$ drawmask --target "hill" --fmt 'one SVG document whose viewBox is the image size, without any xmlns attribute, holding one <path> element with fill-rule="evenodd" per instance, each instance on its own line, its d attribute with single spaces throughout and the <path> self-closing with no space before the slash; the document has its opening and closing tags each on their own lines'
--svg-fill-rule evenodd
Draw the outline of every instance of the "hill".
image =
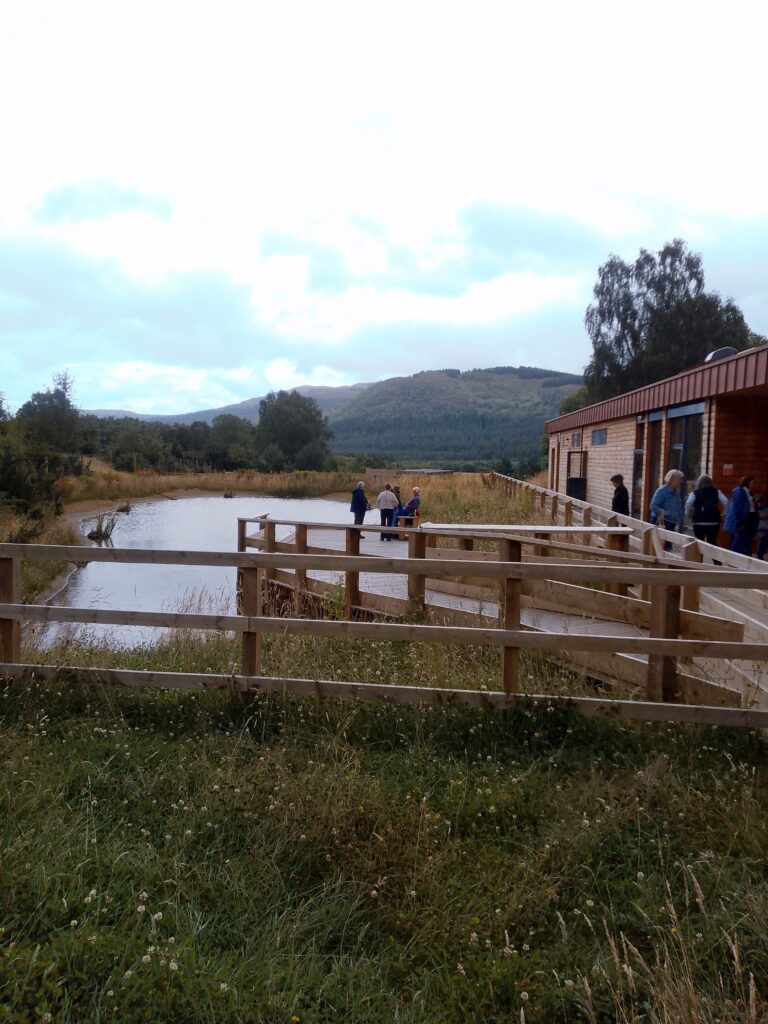
<svg viewBox="0 0 768 1024">
<path fill-rule="evenodd" d="M 528 459 L 537 457 L 546 418 L 557 414 L 560 402 L 579 386 L 582 379 L 575 375 L 527 367 L 497 367 L 461 372 L 457 370 L 427 371 L 409 377 L 393 378 L 374 384 L 331 418 L 334 450 L 341 453 L 366 452 L 373 454 L 391 454 L 403 460 L 418 459 L 437 461 L 514 459 Z"/>
<path fill-rule="evenodd" d="M 391 378 L 375 383 L 360 383 L 340 387 L 302 386 L 294 390 L 315 400 L 328 418 L 334 434 L 333 449 L 341 454 L 364 453 L 406 460 L 453 463 L 471 460 L 536 459 L 545 421 L 558 413 L 560 402 L 582 384 L 580 376 L 532 367 L 495 367 L 486 369 L 425 371 L 412 376 Z M 134 417 L 145 421 L 190 424 L 198 420 L 211 424 L 217 415 L 231 414 L 257 423 L 261 396 L 227 406 L 173 415 L 152 415 L 110 410 L 90 410 L 96 416 Z"/>
<path fill-rule="evenodd" d="M 234 415 L 257 424 L 259 417 L 259 405 L 265 396 L 261 395 L 222 407 L 205 409 L 179 414 L 148 414 L 122 410 L 82 410 L 87 414 L 103 417 L 126 418 L 135 418 L 145 422 L 174 423 L 189 425 L 200 421 L 211 424 L 218 415 Z M 372 384 L 361 382 L 352 385 L 332 386 L 301 385 L 293 390 L 300 394 L 315 400 L 325 415 L 332 415 L 363 393 Z"/>
</svg>

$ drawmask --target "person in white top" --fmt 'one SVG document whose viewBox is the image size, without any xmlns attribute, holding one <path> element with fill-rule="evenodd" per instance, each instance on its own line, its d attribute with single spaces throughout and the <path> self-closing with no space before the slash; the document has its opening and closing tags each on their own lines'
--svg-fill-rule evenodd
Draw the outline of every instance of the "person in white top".
<svg viewBox="0 0 768 1024">
<path fill-rule="evenodd" d="M 394 512 L 398 505 L 398 497 L 394 494 L 391 483 L 387 483 L 384 489 L 378 495 L 375 505 L 380 511 L 381 526 L 391 526 Z M 380 540 L 392 541 L 394 535 L 388 533 L 380 532 Z"/>
</svg>

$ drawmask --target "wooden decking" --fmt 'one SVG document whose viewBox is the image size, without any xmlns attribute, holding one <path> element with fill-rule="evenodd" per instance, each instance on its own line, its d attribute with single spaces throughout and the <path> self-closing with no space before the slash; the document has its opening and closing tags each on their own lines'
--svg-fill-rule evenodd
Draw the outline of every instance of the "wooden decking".
<svg viewBox="0 0 768 1024">
<path fill-rule="evenodd" d="M 380 527 L 364 525 L 358 544 L 360 556 L 403 559 L 403 574 L 360 572 L 355 582 L 357 611 L 382 616 L 401 616 L 413 610 L 406 568 L 413 563 L 413 533 L 426 534 L 427 556 L 442 558 L 499 560 L 498 552 L 470 550 L 512 537 L 524 547 L 523 561 L 554 563 L 553 555 L 598 557 L 661 567 L 681 562 L 660 554 L 628 551 L 632 529 L 618 524 L 589 527 L 571 525 L 481 525 L 424 523 L 417 531 L 408 531 L 410 539 L 380 540 Z M 639 588 L 628 586 L 599 589 L 552 581 L 523 582 L 519 622 L 525 630 L 560 634 L 564 639 L 557 656 L 561 661 L 594 677 L 637 691 L 646 685 L 648 655 L 570 651 L 567 636 L 642 637 L 665 635 L 652 627 L 649 603 Z M 680 636 L 703 639 L 768 641 L 768 599 L 762 616 L 755 618 L 755 593 L 685 586 Z M 768 676 L 763 663 L 692 658 L 678 665 L 677 674 L 690 702 L 768 707 Z M 497 582 L 444 577 L 424 580 L 423 607 L 433 621 L 466 626 L 498 626 L 502 615 Z M 295 572 L 286 568 L 270 574 L 273 582 L 289 591 L 329 595 L 347 583 L 344 573 L 309 570 L 298 586 Z M 350 553 L 350 529 L 343 525 L 322 527 L 299 524 L 304 540 L 300 549 L 312 553 Z M 298 528 L 276 541 L 275 526 L 291 527 L 295 524 L 271 524 L 269 531 L 259 519 L 259 534 L 248 538 L 244 546 L 268 551 L 297 552 Z M 459 538 L 462 548 L 438 547 L 444 537 Z M 581 550 L 569 541 L 582 540 Z"/>
</svg>

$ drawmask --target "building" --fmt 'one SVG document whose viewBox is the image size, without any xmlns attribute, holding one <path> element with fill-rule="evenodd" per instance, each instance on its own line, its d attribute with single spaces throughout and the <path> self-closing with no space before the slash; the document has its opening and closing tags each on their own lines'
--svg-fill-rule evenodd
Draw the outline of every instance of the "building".
<svg viewBox="0 0 768 1024">
<path fill-rule="evenodd" d="M 613 492 L 610 476 L 621 473 L 629 490 L 631 515 L 647 520 L 651 495 L 670 468 L 683 471 L 687 493 L 701 473 L 708 473 L 718 487 L 728 495 L 743 474 L 754 474 L 759 494 L 768 487 L 768 345 L 707 362 L 669 378 L 548 421 L 545 428 L 549 438 L 549 488 L 609 509 Z"/>
</svg>

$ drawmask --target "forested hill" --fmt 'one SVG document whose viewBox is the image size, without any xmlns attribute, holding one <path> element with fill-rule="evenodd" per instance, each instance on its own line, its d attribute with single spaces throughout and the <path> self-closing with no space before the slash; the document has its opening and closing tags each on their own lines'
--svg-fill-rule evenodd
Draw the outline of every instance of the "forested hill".
<svg viewBox="0 0 768 1024">
<path fill-rule="evenodd" d="M 448 461 L 509 459 L 513 461 L 538 458 L 545 420 L 558 414 L 560 402 L 582 383 L 580 376 L 529 367 L 498 367 L 461 372 L 457 370 L 427 371 L 408 377 L 391 378 L 372 385 L 345 407 L 329 416 L 334 436 L 331 448 L 340 453 L 367 452 L 373 454 L 387 454 L 402 460 Z"/>
</svg>

